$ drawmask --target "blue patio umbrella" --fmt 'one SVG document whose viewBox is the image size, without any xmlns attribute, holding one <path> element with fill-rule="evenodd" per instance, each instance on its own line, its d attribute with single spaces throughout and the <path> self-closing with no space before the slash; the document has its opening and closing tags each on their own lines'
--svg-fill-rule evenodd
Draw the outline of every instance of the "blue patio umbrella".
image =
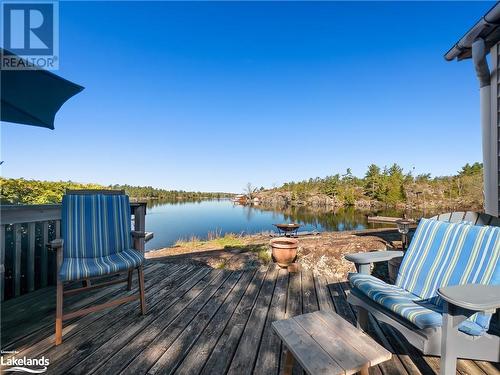
<svg viewBox="0 0 500 375">
<path fill-rule="evenodd" d="M 3 121 L 21 124 L 43 127 L 54 129 L 54 122 L 56 113 L 67 100 L 78 93 L 83 90 L 83 87 L 60 77 L 48 71 L 36 68 L 22 70 L 0 70 L 0 81 L 1 85 L 0 90 L 1 103 L 0 118 Z M 8 51 L 0 48 L 0 55 L 19 59 L 19 57 Z"/>
</svg>

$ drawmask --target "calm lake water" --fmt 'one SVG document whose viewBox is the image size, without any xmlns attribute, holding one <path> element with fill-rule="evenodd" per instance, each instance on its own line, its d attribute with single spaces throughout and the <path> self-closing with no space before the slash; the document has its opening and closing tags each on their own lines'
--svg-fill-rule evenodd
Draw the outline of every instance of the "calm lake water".
<svg viewBox="0 0 500 375">
<path fill-rule="evenodd" d="M 334 210 L 316 210 L 312 211 L 302 207 L 282 210 L 269 210 L 253 206 L 247 206 L 235 205 L 231 200 L 206 200 L 197 202 L 161 202 L 155 201 L 148 204 L 146 220 L 146 231 L 154 231 L 154 238 L 147 243 L 147 250 L 156 249 L 173 245 L 179 239 L 189 239 L 194 236 L 205 240 L 209 232 L 228 233 L 255 233 L 275 230 L 274 223 L 285 223 L 296 222 L 302 224 L 301 231 L 334 231 L 357 230 L 380 227 L 380 225 L 366 223 L 369 211 L 359 211 L 352 208 Z M 387 216 L 395 216 L 402 215 L 401 211 L 378 211 L 377 214 Z"/>
</svg>

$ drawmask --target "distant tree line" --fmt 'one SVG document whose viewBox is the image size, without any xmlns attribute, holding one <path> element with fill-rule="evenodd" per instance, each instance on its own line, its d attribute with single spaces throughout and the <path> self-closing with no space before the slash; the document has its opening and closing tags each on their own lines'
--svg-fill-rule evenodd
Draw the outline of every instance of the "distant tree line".
<svg viewBox="0 0 500 375">
<path fill-rule="evenodd" d="M 305 201 L 312 196 L 322 195 L 333 199 L 340 204 L 345 206 L 354 205 L 361 201 L 377 202 L 389 206 L 395 206 L 407 203 L 416 205 L 420 202 L 437 203 L 444 205 L 454 206 L 457 202 L 465 206 L 481 206 L 483 201 L 482 163 L 474 163 L 465 165 L 455 175 L 449 176 L 432 177 L 428 174 L 413 175 L 411 171 L 406 173 L 402 167 L 396 164 L 382 168 L 374 164 L 369 165 L 364 177 L 360 178 L 353 175 L 351 169 L 347 169 L 344 174 L 337 174 L 321 178 L 312 178 L 303 181 L 286 183 L 279 187 L 268 190 L 264 193 L 290 193 L 292 203 L 296 201 Z"/>
<path fill-rule="evenodd" d="M 212 199 L 231 197 L 233 194 L 218 192 L 190 192 L 179 190 L 170 190 L 155 188 L 149 186 L 113 185 L 107 186 L 90 183 L 80 183 L 69 181 L 61 181 L 57 182 L 49 181 L 28 180 L 21 178 L 17 179 L 11 178 L 0 178 L 1 189 L 0 190 L 0 204 L 39 204 L 60 203 L 64 192 L 68 189 L 110 189 L 125 190 L 128 195 L 132 198 L 139 199 L 178 200 L 189 200 Z"/>
</svg>

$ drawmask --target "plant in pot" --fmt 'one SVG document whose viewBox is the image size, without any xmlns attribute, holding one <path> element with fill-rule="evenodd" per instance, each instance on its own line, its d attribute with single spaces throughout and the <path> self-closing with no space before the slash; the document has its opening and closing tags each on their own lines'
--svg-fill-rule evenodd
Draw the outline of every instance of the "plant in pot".
<svg viewBox="0 0 500 375">
<path fill-rule="evenodd" d="M 279 266 L 285 268 L 292 264 L 295 260 L 297 256 L 298 240 L 293 238 L 281 237 L 270 240 L 270 244 L 272 249 L 272 253 L 273 259 Z"/>
</svg>

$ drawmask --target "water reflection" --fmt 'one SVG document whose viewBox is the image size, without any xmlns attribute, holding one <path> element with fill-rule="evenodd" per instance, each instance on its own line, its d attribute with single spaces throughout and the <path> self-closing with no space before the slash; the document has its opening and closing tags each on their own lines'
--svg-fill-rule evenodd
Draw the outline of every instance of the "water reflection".
<svg viewBox="0 0 500 375">
<path fill-rule="evenodd" d="M 148 200 L 147 203 L 147 207 L 149 208 L 153 208 L 158 206 L 162 206 L 167 204 L 172 205 L 184 205 L 187 203 L 196 203 L 200 204 L 204 201 L 208 201 L 206 199 L 190 198 L 187 199 L 161 199 L 163 200 L 156 199 Z M 213 201 L 222 201 L 222 200 L 226 201 L 229 199 L 210 199 Z"/>
<path fill-rule="evenodd" d="M 146 230 L 155 232 L 154 239 L 147 243 L 147 249 L 153 249 L 171 246 L 179 239 L 188 239 L 192 237 L 205 238 L 209 232 L 232 233 L 253 233 L 275 231 L 273 224 L 295 222 L 302 224 L 301 231 L 334 231 L 357 230 L 368 228 L 375 228 L 385 226 L 367 222 L 367 215 L 396 216 L 402 216 L 402 210 L 383 210 L 379 211 L 357 210 L 351 207 L 336 209 L 336 210 L 321 208 L 314 209 L 306 207 L 270 208 L 255 206 L 243 206 L 235 205 L 227 199 L 202 200 L 195 199 L 188 201 L 184 200 L 160 201 L 156 200 L 148 202 L 148 213 L 146 219 Z M 423 214 L 418 212 L 409 213 L 409 217 L 419 218 Z"/>
<path fill-rule="evenodd" d="M 261 212 L 271 211 L 278 216 L 282 216 L 285 222 L 296 222 L 314 227 L 317 230 L 339 231 L 358 230 L 369 228 L 374 228 L 388 226 L 382 224 L 368 223 L 367 217 L 372 215 L 389 216 L 402 216 L 404 210 L 381 210 L 377 211 L 365 210 L 357 210 L 353 207 L 340 208 L 334 209 L 318 208 L 314 209 L 307 207 L 289 207 L 284 209 L 255 207 L 251 207 L 250 210 Z"/>
</svg>

